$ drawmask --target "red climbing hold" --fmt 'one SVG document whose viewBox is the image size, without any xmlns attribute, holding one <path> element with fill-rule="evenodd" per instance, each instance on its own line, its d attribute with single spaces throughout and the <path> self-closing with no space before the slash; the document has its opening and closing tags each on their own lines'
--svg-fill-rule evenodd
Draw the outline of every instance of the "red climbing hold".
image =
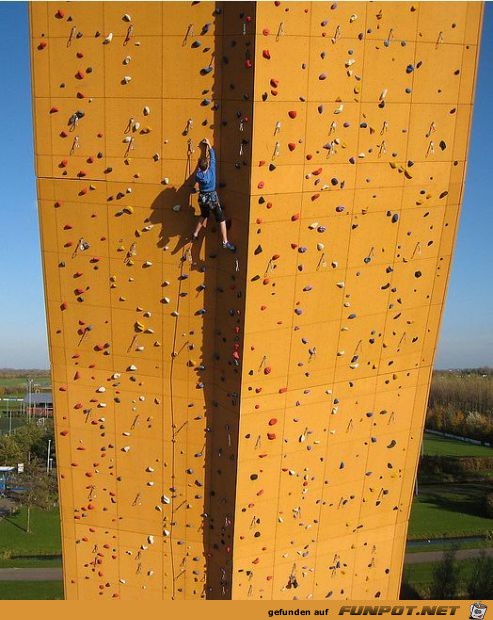
<svg viewBox="0 0 493 620">
<path fill-rule="evenodd" d="M 267 366 L 264 370 L 264 374 L 266 375 L 270 374 L 272 370 L 271 367 Z"/>
<path fill-rule="evenodd" d="M 259 167 L 264 166 L 266 163 L 266 161 L 264 160 L 260 160 L 259 163 Z"/>
<path fill-rule="evenodd" d="M 251 68 L 253 66 L 251 61 L 250 59 L 246 59 L 245 62 L 245 67 L 247 68 Z"/>
<path fill-rule="evenodd" d="M 264 49 L 262 53 L 264 59 L 269 59 L 271 58 L 270 51 L 268 49 Z"/>
<path fill-rule="evenodd" d="M 265 36 L 269 36 L 270 32 L 269 28 L 265 28 L 262 30 L 262 34 Z"/>
<path fill-rule="evenodd" d="M 270 84 L 272 88 L 277 88 L 279 85 L 279 80 L 274 78 L 271 78 L 270 80 Z"/>
<path fill-rule="evenodd" d="M 294 143 L 288 143 L 288 148 L 290 151 L 294 151 L 296 147 L 296 144 Z"/>
<path fill-rule="evenodd" d="M 79 70 L 79 71 L 76 72 L 75 77 L 75 78 L 80 80 L 84 78 L 85 76 L 84 72 L 83 72 Z"/>
<path fill-rule="evenodd" d="M 323 170 L 322 168 L 319 168 L 315 170 L 311 173 L 315 176 L 317 176 L 321 174 Z"/>
<path fill-rule="evenodd" d="M 63 311 L 67 309 L 67 307 L 68 307 L 66 302 L 62 302 L 60 306 L 60 310 Z"/>
<path fill-rule="evenodd" d="M 300 213 L 296 213 L 291 216 L 291 221 L 295 221 L 299 220 L 300 216 Z"/>
<path fill-rule="evenodd" d="M 258 184 L 258 189 L 262 189 L 263 188 L 265 184 L 264 181 L 260 181 Z"/>
<path fill-rule="evenodd" d="M 272 426 L 276 424 L 277 424 L 278 420 L 277 418 L 271 418 L 268 423 L 270 425 L 268 426 Z"/>
<path fill-rule="evenodd" d="M 287 391 L 287 387 L 282 387 L 284 388 L 280 388 L 279 391 L 280 394 L 288 392 Z"/>
<path fill-rule="evenodd" d="M 46 48 L 48 44 L 47 41 L 41 41 L 38 46 L 38 50 L 42 50 Z"/>
<path fill-rule="evenodd" d="M 275 254 L 272 256 L 272 260 L 276 260 L 280 258 L 280 255 L 279 254 Z"/>
<path fill-rule="evenodd" d="M 55 106 L 52 106 L 50 109 L 49 113 L 51 114 L 55 113 L 59 111 L 59 108 Z"/>
<path fill-rule="evenodd" d="M 272 440 L 276 439 L 276 434 L 274 433 L 267 433 L 267 436 L 269 440 Z"/>
<path fill-rule="evenodd" d="M 56 13 L 55 12 L 55 17 L 59 19 L 62 19 L 65 15 L 64 11 L 62 9 L 58 9 Z"/>
<path fill-rule="evenodd" d="M 317 200 L 320 196 L 320 194 L 318 193 L 313 195 L 312 194 L 311 200 L 313 201 Z"/>
<path fill-rule="evenodd" d="M 290 110 L 289 112 L 288 110 L 288 116 L 292 119 L 296 118 L 297 114 L 298 113 L 294 110 Z"/>
</svg>

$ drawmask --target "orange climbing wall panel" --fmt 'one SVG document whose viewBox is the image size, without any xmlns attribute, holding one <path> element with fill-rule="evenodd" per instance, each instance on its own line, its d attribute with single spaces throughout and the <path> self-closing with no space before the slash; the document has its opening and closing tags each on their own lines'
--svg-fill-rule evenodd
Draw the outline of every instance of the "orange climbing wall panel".
<svg viewBox="0 0 493 620">
<path fill-rule="evenodd" d="M 409 514 L 431 372 L 462 197 L 482 14 L 482 3 L 332 2 L 137 2 L 35 3 L 31 5 L 33 100 L 36 168 L 56 423 L 66 597 L 70 599 L 134 598 L 167 599 L 370 599 L 398 597 Z M 197 243 L 189 242 L 200 209 L 191 190 L 204 136 L 215 145 L 218 161 L 218 187 L 235 253 L 222 249 L 213 217 Z"/>
</svg>

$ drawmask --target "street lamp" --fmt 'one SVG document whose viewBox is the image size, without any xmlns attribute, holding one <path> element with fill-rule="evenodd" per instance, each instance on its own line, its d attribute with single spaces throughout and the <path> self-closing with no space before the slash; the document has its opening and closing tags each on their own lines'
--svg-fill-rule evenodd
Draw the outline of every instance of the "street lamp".
<svg viewBox="0 0 493 620">
<path fill-rule="evenodd" d="M 28 391 L 28 421 L 30 421 L 30 417 L 32 412 L 32 386 L 34 381 L 31 377 L 27 379 Z"/>
</svg>

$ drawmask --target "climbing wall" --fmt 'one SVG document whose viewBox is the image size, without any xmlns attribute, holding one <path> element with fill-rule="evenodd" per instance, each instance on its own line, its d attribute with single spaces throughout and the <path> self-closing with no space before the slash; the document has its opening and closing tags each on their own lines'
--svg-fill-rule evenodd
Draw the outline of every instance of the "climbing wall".
<svg viewBox="0 0 493 620">
<path fill-rule="evenodd" d="M 55 404 L 66 598 L 232 599 L 397 598 L 430 377 L 463 189 L 483 4 L 474 2 L 259 2 L 38 2 L 30 4 L 35 152 L 48 326 Z M 215 145 L 218 158 L 218 188 L 236 254 L 223 249 L 213 217 L 198 242 L 189 243 L 199 210 L 191 190 L 204 136 Z"/>
</svg>

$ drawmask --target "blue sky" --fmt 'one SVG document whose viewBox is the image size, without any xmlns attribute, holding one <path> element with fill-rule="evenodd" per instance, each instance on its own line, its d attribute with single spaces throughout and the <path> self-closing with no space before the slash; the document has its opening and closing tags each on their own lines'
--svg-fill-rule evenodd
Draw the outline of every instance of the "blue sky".
<svg viewBox="0 0 493 620">
<path fill-rule="evenodd" d="M 33 368 L 49 368 L 47 344 L 33 157 L 29 53 L 28 2 L 0 2 L 0 48 L 2 72 L 0 111 L 2 122 L 0 137 L 0 200 L 1 218 L 0 237 L 1 243 L 0 280 L 3 292 L 0 308 L 0 367 Z M 493 251 L 493 205 L 490 182 L 493 171 L 491 157 L 493 81 L 490 76 L 493 63 L 493 3 L 486 2 L 486 6 L 466 185 L 461 220 L 436 360 L 436 368 L 473 367 L 483 365 L 493 366 L 493 289 L 492 283 Z"/>
</svg>

